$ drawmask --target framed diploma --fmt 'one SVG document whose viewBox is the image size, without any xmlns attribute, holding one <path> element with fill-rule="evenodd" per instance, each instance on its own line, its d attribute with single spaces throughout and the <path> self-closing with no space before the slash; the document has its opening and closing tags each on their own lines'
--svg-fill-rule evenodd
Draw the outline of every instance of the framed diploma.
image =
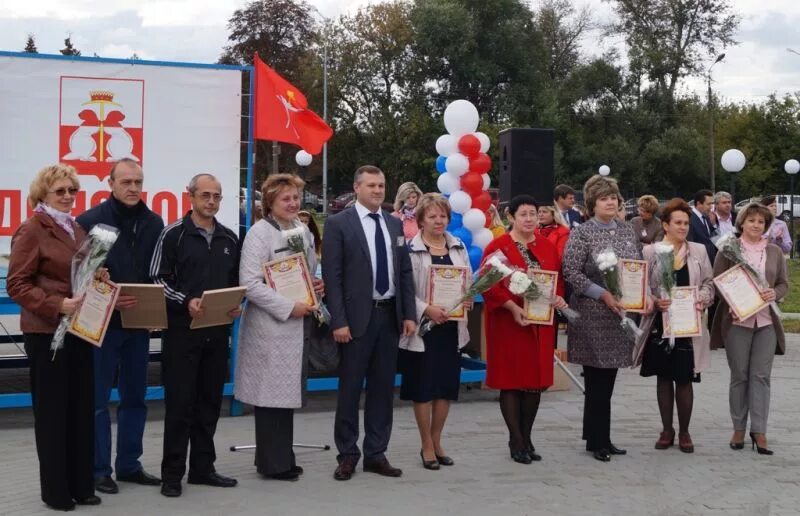
<svg viewBox="0 0 800 516">
<path fill-rule="evenodd" d="M 689 287 L 674 287 L 671 292 L 671 298 L 672 302 L 668 312 L 662 312 L 664 333 L 663 338 L 673 337 L 677 338 L 698 337 L 702 335 L 702 325 L 701 312 L 696 310 L 695 306 L 698 300 L 698 291 L 696 286 Z"/>
<path fill-rule="evenodd" d="M 648 280 L 648 261 L 636 260 L 620 259 L 620 280 L 622 292 L 622 297 L 621 302 L 625 310 L 629 312 L 642 313 L 646 310 L 646 300 Z"/>
<path fill-rule="evenodd" d="M 279 294 L 296 302 L 306 303 L 314 308 L 318 308 L 318 301 L 314 291 L 312 277 L 308 269 L 305 257 L 302 253 L 297 253 L 284 258 L 268 262 L 263 265 L 266 283 Z"/>
<path fill-rule="evenodd" d="M 715 286 L 738 318 L 742 321 L 757 313 L 769 305 L 761 297 L 760 290 L 755 280 L 742 265 L 737 265 L 721 274 L 713 279 Z"/>
<path fill-rule="evenodd" d="M 469 267 L 440 265 L 430 265 L 429 270 L 427 298 L 426 300 L 429 305 L 433 305 L 447 309 L 456 305 L 463 296 L 467 288 L 470 272 Z M 449 321 L 466 321 L 467 313 L 462 303 L 449 313 Z"/>
<path fill-rule="evenodd" d="M 128 329 L 160 329 L 167 328 L 167 319 L 166 304 L 163 285 L 151 284 L 125 284 L 119 283 L 120 296 L 134 296 L 138 303 L 133 307 L 120 310 L 122 327 Z"/>
<path fill-rule="evenodd" d="M 527 320 L 533 324 L 544 325 L 551 325 L 554 321 L 554 309 L 551 305 L 551 301 L 556 295 L 558 272 L 535 269 L 527 272 L 533 283 L 537 286 L 539 291 L 542 295 L 537 299 L 532 301 L 527 299 L 524 300 L 524 308 Z"/>
<path fill-rule="evenodd" d="M 203 317 L 197 318 L 193 318 L 189 329 L 195 329 L 232 324 L 233 319 L 227 315 L 231 311 L 239 307 L 243 301 L 246 291 L 246 287 L 233 287 L 229 288 L 204 291 L 201 297 L 200 305 L 204 311 Z"/>
<path fill-rule="evenodd" d="M 120 289 L 115 283 L 93 280 L 84 297 L 80 306 L 72 318 L 68 332 L 98 347 L 101 347 Z"/>
</svg>

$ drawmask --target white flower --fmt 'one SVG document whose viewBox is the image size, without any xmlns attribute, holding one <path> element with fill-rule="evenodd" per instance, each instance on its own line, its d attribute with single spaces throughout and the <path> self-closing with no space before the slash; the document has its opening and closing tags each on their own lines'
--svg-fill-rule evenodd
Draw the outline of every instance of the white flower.
<svg viewBox="0 0 800 516">
<path fill-rule="evenodd" d="M 282 231 L 282 235 L 287 239 L 295 237 L 305 237 L 305 229 L 299 226 L 291 229 L 286 230 Z"/>
<path fill-rule="evenodd" d="M 674 245 L 660 242 L 654 244 L 654 252 L 657 254 L 668 254 L 674 252 Z"/>
<path fill-rule="evenodd" d="M 616 266 L 618 262 L 618 258 L 614 252 L 609 250 L 604 252 L 599 253 L 596 259 L 596 263 L 601 271 L 605 271 L 610 269 Z"/>
<path fill-rule="evenodd" d="M 486 261 L 493 267 L 503 274 L 504 277 L 511 275 L 513 271 L 507 266 L 498 258 L 495 256 Z"/>
<path fill-rule="evenodd" d="M 733 240 L 737 237 L 732 233 L 726 233 L 726 234 L 718 238 L 715 244 L 717 248 L 721 250 Z"/>
<path fill-rule="evenodd" d="M 512 293 L 516 295 L 520 295 L 527 291 L 530 286 L 532 282 L 528 276 L 520 271 L 514 271 L 510 277 L 509 289 Z"/>
<path fill-rule="evenodd" d="M 106 247 L 111 247 L 116 241 L 119 233 L 115 230 L 105 229 L 100 225 L 96 225 L 90 230 L 89 234 L 93 239 L 97 240 L 98 243 Z"/>
</svg>

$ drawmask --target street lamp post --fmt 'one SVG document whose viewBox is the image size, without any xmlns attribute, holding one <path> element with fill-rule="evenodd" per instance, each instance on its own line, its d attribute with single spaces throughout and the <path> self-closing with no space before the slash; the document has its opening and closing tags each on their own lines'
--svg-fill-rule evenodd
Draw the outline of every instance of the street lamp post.
<svg viewBox="0 0 800 516">
<path fill-rule="evenodd" d="M 326 33 L 324 38 L 323 53 L 323 121 L 327 124 L 328 119 L 327 115 L 328 101 L 328 46 L 329 44 L 327 30 L 330 19 L 324 15 L 317 7 L 311 5 L 311 9 L 317 13 L 325 22 Z M 327 155 L 328 146 L 327 141 L 323 144 L 322 163 L 322 188 L 323 214 L 327 214 L 328 204 L 327 200 L 328 194 L 328 178 Z"/>
<path fill-rule="evenodd" d="M 707 70 L 708 98 L 709 121 L 710 133 L 709 137 L 710 149 L 710 183 L 712 191 L 716 191 L 715 178 L 715 161 L 714 138 L 714 120 L 713 99 L 711 85 L 712 80 L 711 75 L 711 71 L 716 64 L 720 62 L 725 58 L 725 53 L 719 55 Z"/>
<path fill-rule="evenodd" d="M 790 237 L 792 241 L 792 247 L 790 253 L 791 258 L 794 258 L 795 251 L 794 234 L 794 198 L 793 200 L 795 189 L 795 177 L 800 170 L 800 162 L 795 159 L 790 159 L 784 164 L 784 169 L 790 177 Z"/>
<path fill-rule="evenodd" d="M 730 191 L 733 203 L 735 204 L 735 182 L 736 174 L 742 170 L 747 162 L 745 156 L 739 149 L 729 149 L 722 154 L 721 161 L 721 165 L 730 175 Z"/>
</svg>

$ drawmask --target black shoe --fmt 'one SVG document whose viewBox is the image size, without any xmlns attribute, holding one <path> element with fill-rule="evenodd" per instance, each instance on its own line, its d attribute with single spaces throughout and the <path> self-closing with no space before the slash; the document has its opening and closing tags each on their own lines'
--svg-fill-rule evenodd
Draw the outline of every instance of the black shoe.
<svg viewBox="0 0 800 516">
<path fill-rule="evenodd" d="M 117 481 L 135 483 L 141 485 L 155 486 L 161 484 L 161 479 L 153 475 L 149 474 L 142 469 L 134 473 L 128 474 L 123 474 L 117 473 L 116 477 Z"/>
<path fill-rule="evenodd" d="M 117 494 L 119 490 L 116 482 L 109 476 L 95 478 L 95 490 L 105 494 Z"/>
<path fill-rule="evenodd" d="M 238 480 L 221 475 L 215 472 L 213 472 L 203 476 L 188 474 L 187 483 L 192 484 L 208 485 L 210 486 L 227 488 L 234 487 L 238 484 Z"/>
<path fill-rule="evenodd" d="M 290 470 L 279 473 L 273 474 L 262 474 L 262 476 L 269 479 L 285 481 L 297 481 L 299 478 L 299 474 L 294 469 L 290 469 Z"/>
<path fill-rule="evenodd" d="M 182 487 L 180 482 L 163 482 L 161 489 L 161 494 L 166 497 L 180 497 L 182 493 Z"/>
<path fill-rule="evenodd" d="M 744 442 L 738 442 L 740 443 L 734 442 L 729 442 L 729 445 L 732 450 L 742 450 L 744 447 Z"/>
<path fill-rule="evenodd" d="M 607 450 L 609 454 L 614 455 L 625 455 L 627 454 L 627 450 L 618 448 L 612 444 L 610 442 Z"/>
<path fill-rule="evenodd" d="M 372 462 L 364 461 L 363 470 L 366 472 L 370 472 L 378 474 L 382 476 L 397 478 L 402 476 L 402 471 L 400 468 L 396 468 L 391 465 L 387 459 L 384 458 L 380 460 Z"/>
<path fill-rule="evenodd" d="M 98 496 L 92 495 L 85 498 L 75 499 L 75 503 L 78 505 L 83 505 L 92 506 L 101 504 L 101 500 Z"/>
<path fill-rule="evenodd" d="M 436 459 L 441 466 L 452 466 L 455 464 L 454 463 L 453 459 L 448 456 L 445 456 L 435 455 Z"/>
<path fill-rule="evenodd" d="M 66 512 L 75 510 L 75 503 L 70 499 L 69 502 L 59 503 L 50 503 L 44 502 L 49 508 L 54 510 Z"/>
<path fill-rule="evenodd" d="M 524 450 L 514 451 L 510 451 L 510 455 L 513 460 L 518 463 L 525 464 L 531 464 L 532 460 L 527 451 L 528 450 Z"/>
<path fill-rule="evenodd" d="M 605 449 L 601 449 L 593 452 L 593 456 L 596 460 L 604 462 L 610 462 L 611 456 L 609 450 Z"/>
<path fill-rule="evenodd" d="M 529 457 L 530 457 L 532 461 L 537 462 L 542 460 L 541 456 L 535 452 L 535 447 L 531 446 L 528 447 L 526 451 Z"/>
<path fill-rule="evenodd" d="M 440 465 L 438 459 L 428 460 L 425 459 L 423 451 L 421 449 L 420 455 L 424 468 L 430 470 L 440 470 Z"/>
<path fill-rule="evenodd" d="M 756 450 L 758 454 L 763 455 L 773 455 L 774 453 L 773 451 L 765 447 L 763 448 L 759 446 L 755 438 L 755 433 L 750 433 L 752 444 L 752 449 Z"/>
<path fill-rule="evenodd" d="M 292 467 L 290 471 L 291 471 L 295 473 L 299 476 L 303 474 L 304 473 L 304 469 L 301 467 L 296 465 Z"/>
</svg>

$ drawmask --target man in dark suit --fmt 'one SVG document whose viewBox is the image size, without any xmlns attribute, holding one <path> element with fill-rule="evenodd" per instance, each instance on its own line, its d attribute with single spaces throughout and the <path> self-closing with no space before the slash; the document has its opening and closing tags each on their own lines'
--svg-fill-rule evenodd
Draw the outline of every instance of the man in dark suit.
<svg viewBox="0 0 800 516">
<path fill-rule="evenodd" d="M 693 195 L 694 206 L 692 209 L 692 215 L 690 219 L 690 229 L 687 238 L 690 241 L 702 244 L 706 247 L 707 253 L 710 261 L 713 265 L 717 250 L 712 238 L 717 235 L 717 227 L 712 221 L 709 216 L 713 203 L 713 193 L 709 190 L 701 190 Z"/>
<path fill-rule="evenodd" d="M 339 463 L 333 477 L 338 480 L 350 480 L 361 455 L 357 442 L 359 435 L 359 402 L 363 383 L 366 378 L 366 398 L 364 412 L 364 470 L 392 477 L 400 477 L 403 471 L 390 465 L 385 455 L 392 429 L 394 384 L 399 337 L 416 331 L 416 314 L 412 268 L 400 221 L 381 209 L 385 196 L 385 176 L 379 168 L 367 165 L 359 168 L 354 174 L 355 205 L 327 219 L 323 241 L 322 264 L 328 307 L 332 317 L 331 326 L 335 340 L 341 344 L 337 409 L 335 419 L 334 437 L 339 453 L 337 459 Z"/>
<path fill-rule="evenodd" d="M 580 212 L 574 208 L 575 202 L 575 191 L 568 185 L 560 184 L 554 190 L 553 197 L 555 206 L 571 229 L 572 228 L 582 223 L 582 217 Z"/>
</svg>

